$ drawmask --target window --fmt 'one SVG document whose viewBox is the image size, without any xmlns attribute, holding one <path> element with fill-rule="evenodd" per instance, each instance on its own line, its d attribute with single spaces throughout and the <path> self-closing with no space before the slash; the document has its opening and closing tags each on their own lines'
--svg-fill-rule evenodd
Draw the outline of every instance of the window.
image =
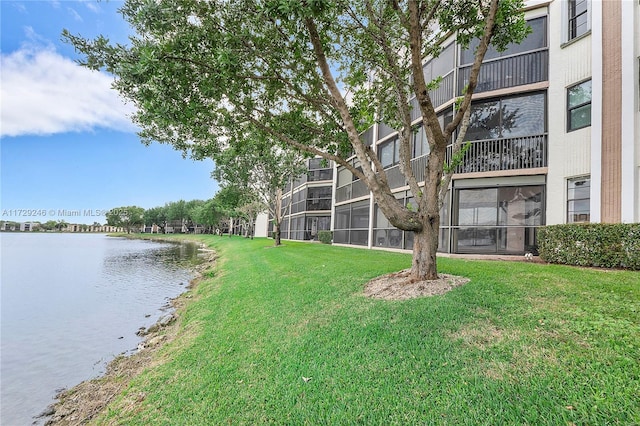
<svg viewBox="0 0 640 426">
<path fill-rule="evenodd" d="M 385 169 L 386 168 L 398 164 L 399 160 L 399 142 L 397 138 L 391 140 L 383 143 L 378 146 L 378 153 L 379 159 Z"/>
<path fill-rule="evenodd" d="M 333 177 L 333 162 L 319 158 L 309 159 L 309 164 L 307 176 L 307 181 L 312 181 L 331 180 Z"/>
<path fill-rule="evenodd" d="M 590 177 L 581 177 L 583 178 L 571 179 L 568 180 L 567 191 L 567 223 L 586 222 L 590 222 Z"/>
<path fill-rule="evenodd" d="M 312 187 L 308 188 L 307 198 L 306 203 L 306 210 L 310 211 L 313 210 L 330 210 L 331 208 L 332 186 L 323 186 L 321 187 Z"/>
<path fill-rule="evenodd" d="M 455 66 L 455 47 L 453 43 L 450 44 L 441 51 L 438 57 L 432 59 L 426 63 L 423 67 L 425 80 L 427 84 L 439 77 L 443 77 L 453 70 Z"/>
<path fill-rule="evenodd" d="M 456 190 L 457 204 L 454 208 L 454 243 L 456 252 L 465 253 L 492 253 L 496 252 L 516 254 L 535 250 L 535 228 L 544 224 L 544 187 L 539 185 L 491 188 L 465 189 Z"/>
<path fill-rule="evenodd" d="M 568 88 L 567 97 L 567 131 L 571 131 L 586 127 L 591 125 L 591 95 L 592 91 L 591 80 L 589 80 Z"/>
<path fill-rule="evenodd" d="M 584 34 L 589 30 L 588 15 L 588 0 L 568 0 L 568 42 Z"/>
<path fill-rule="evenodd" d="M 416 158 L 429 153 L 429 147 L 424 128 L 421 124 L 413 135 L 412 148 L 413 152 L 412 153 L 412 158 Z"/>
<path fill-rule="evenodd" d="M 547 40 L 546 17 L 542 17 L 526 21 L 528 26 L 529 25 L 532 31 L 521 43 L 510 43 L 504 51 L 498 51 L 494 46 L 490 45 L 485 55 L 484 60 L 485 61 L 532 51 L 547 47 Z M 470 42 L 468 48 L 460 50 L 460 66 L 473 64 L 475 58 L 475 52 L 479 44 L 480 40 L 476 38 Z"/>
<path fill-rule="evenodd" d="M 541 93 L 479 102 L 472 104 L 471 109 L 470 123 L 465 138 L 470 141 L 531 136 L 544 134 L 546 130 L 545 117 L 545 94 Z"/>
</svg>

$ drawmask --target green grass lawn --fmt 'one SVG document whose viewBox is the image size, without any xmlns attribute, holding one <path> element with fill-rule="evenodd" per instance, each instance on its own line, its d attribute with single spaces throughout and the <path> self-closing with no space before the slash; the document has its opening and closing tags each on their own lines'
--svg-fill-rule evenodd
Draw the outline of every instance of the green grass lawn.
<svg viewBox="0 0 640 426">
<path fill-rule="evenodd" d="M 226 424 L 314 424 L 587 425 L 640 424 L 640 272 L 583 269 L 533 263 L 439 259 L 439 271 L 471 278 L 469 283 L 441 296 L 403 301 L 372 300 L 361 295 L 364 284 L 372 277 L 410 267 L 410 255 L 286 241 L 282 247 L 274 248 L 271 240 L 206 236 L 197 238 L 214 248 L 220 256 L 214 272 L 193 291 L 193 301 L 181 315 L 181 337 L 163 350 L 161 363 L 135 379 L 125 394 L 114 401 L 99 422 L 122 424 L 211 425 Z"/>
</svg>

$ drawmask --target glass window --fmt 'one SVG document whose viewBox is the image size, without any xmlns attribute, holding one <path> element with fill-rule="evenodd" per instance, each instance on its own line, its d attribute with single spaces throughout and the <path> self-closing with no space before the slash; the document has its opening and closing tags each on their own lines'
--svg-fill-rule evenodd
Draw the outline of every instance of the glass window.
<svg viewBox="0 0 640 426">
<path fill-rule="evenodd" d="M 501 102 L 501 115 L 500 119 L 501 135 L 504 138 L 511 137 L 528 136 L 541 134 L 545 132 L 545 94 L 535 94 L 537 95 L 522 96 L 504 99 Z"/>
<path fill-rule="evenodd" d="M 359 160 L 358 159 L 354 159 L 353 161 L 353 165 L 358 171 L 362 172 L 362 167 Z M 355 181 L 360 179 L 354 174 L 352 174 L 352 181 Z"/>
<path fill-rule="evenodd" d="M 392 140 L 379 145 L 378 149 L 380 162 L 381 162 L 383 167 L 386 168 L 391 166 L 395 164 L 396 140 Z"/>
<path fill-rule="evenodd" d="M 365 144 L 365 145 L 370 146 L 373 142 L 373 126 L 372 126 L 362 133 L 360 137 L 361 139 Z"/>
<path fill-rule="evenodd" d="M 567 129 L 570 131 L 586 127 L 591 125 L 591 101 L 592 89 L 591 80 L 589 80 L 568 88 L 567 95 L 567 102 L 568 106 L 567 117 Z"/>
<path fill-rule="evenodd" d="M 584 34 L 589 30 L 588 15 L 588 0 L 568 0 L 568 41 L 572 40 Z"/>
<path fill-rule="evenodd" d="M 523 187 L 514 187 L 500 188 L 498 192 L 498 225 L 523 225 L 534 226 L 542 224 L 542 186 L 525 186 Z"/>
<path fill-rule="evenodd" d="M 483 140 L 499 138 L 500 132 L 500 102 L 496 100 L 497 101 L 491 101 L 472 104 L 470 116 L 470 120 L 465 139 L 470 141 L 479 140 Z"/>
<path fill-rule="evenodd" d="M 540 135 L 544 133 L 546 128 L 545 110 L 546 105 L 544 92 L 528 95 L 512 97 L 476 103 L 472 104 L 470 122 L 465 139 L 470 141 Z"/>
<path fill-rule="evenodd" d="M 567 223 L 586 222 L 590 222 L 590 177 L 585 177 L 581 178 L 568 180 L 567 193 Z"/>
<path fill-rule="evenodd" d="M 532 32 L 520 43 L 512 43 L 507 46 L 506 50 L 499 52 L 493 46 L 489 46 L 484 58 L 485 61 L 502 57 L 526 52 L 541 49 L 547 46 L 547 42 L 546 17 L 542 17 L 531 20 L 527 20 L 527 24 L 531 27 Z M 473 39 L 470 43 L 468 49 L 461 49 L 460 58 L 460 65 L 468 65 L 473 63 L 475 56 L 475 52 L 479 44 L 479 39 Z"/>
<path fill-rule="evenodd" d="M 342 167 L 338 169 L 337 186 L 340 187 L 345 185 L 351 183 L 352 179 L 352 175 L 350 171 L 347 169 L 343 167 Z"/>
<path fill-rule="evenodd" d="M 331 198 L 332 188 L 330 187 L 311 187 L 309 188 L 308 189 L 308 194 L 307 199 L 314 199 L 312 200 Z"/>
<path fill-rule="evenodd" d="M 424 128 L 421 124 L 413 135 L 412 148 L 412 153 L 413 159 L 427 154 L 429 151 L 426 135 L 426 131 L 425 133 Z"/>
<path fill-rule="evenodd" d="M 458 203 L 459 207 L 458 214 L 458 225 L 495 225 L 497 218 L 496 210 L 497 206 L 497 188 L 490 188 L 488 189 L 474 189 L 460 190 Z"/>
<path fill-rule="evenodd" d="M 438 57 L 434 58 L 425 64 L 423 68 L 424 72 L 425 80 L 427 84 L 436 78 L 446 76 L 454 67 L 454 55 L 455 51 L 454 44 L 452 43 L 443 49 Z"/>
</svg>

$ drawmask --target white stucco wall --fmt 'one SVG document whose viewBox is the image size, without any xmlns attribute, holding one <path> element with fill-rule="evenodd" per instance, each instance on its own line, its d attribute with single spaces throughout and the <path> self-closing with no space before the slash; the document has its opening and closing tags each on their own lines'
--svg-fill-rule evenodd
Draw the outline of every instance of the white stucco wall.
<svg viewBox="0 0 640 426">
<path fill-rule="evenodd" d="M 269 223 L 267 211 L 262 213 L 258 214 L 255 224 L 255 237 L 268 237 L 268 227 Z"/>
<path fill-rule="evenodd" d="M 548 104 L 548 129 L 549 139 L 547 187 L 547 224 L 566 223 L 567 187 L 566 179 L 587 175 L 591 173 L 591 126 L 567 133 L 567 87 L 591 78 L 591 35 L 587 35 L 568 44 L 564 44 L 564 35 L 567 27 L 563 19 L 564 15 L 563 8 L 567 6 L 565 1 L 554 1 L 549 4 L 548 27 L 549 31 L 549 73 Z"/>
</svg>

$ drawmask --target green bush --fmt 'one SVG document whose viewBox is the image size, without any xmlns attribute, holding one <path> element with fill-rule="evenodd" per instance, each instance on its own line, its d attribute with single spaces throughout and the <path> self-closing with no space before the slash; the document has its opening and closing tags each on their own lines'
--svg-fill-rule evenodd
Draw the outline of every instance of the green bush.
<svg viewBox="0 0 640 426">
<path fill-rule="evenodd" d="M 328 231 L 324 230 L 326 231 L 319 231 L 318 234 L 318 240 L 324 244 L 331 244 L 332 240 L 332 231 Z"/>
<path fill-rule="evenodd" d="M 538 230 L 538 242 L 540 257 L 547 262 L 583 266 L 589 266 L 609 268 L 623 268 L 635 270 L 640 270 L 640 223 L 634 224 L 579 224 L 555 225 L 543 227 Z"/>
</svg>

